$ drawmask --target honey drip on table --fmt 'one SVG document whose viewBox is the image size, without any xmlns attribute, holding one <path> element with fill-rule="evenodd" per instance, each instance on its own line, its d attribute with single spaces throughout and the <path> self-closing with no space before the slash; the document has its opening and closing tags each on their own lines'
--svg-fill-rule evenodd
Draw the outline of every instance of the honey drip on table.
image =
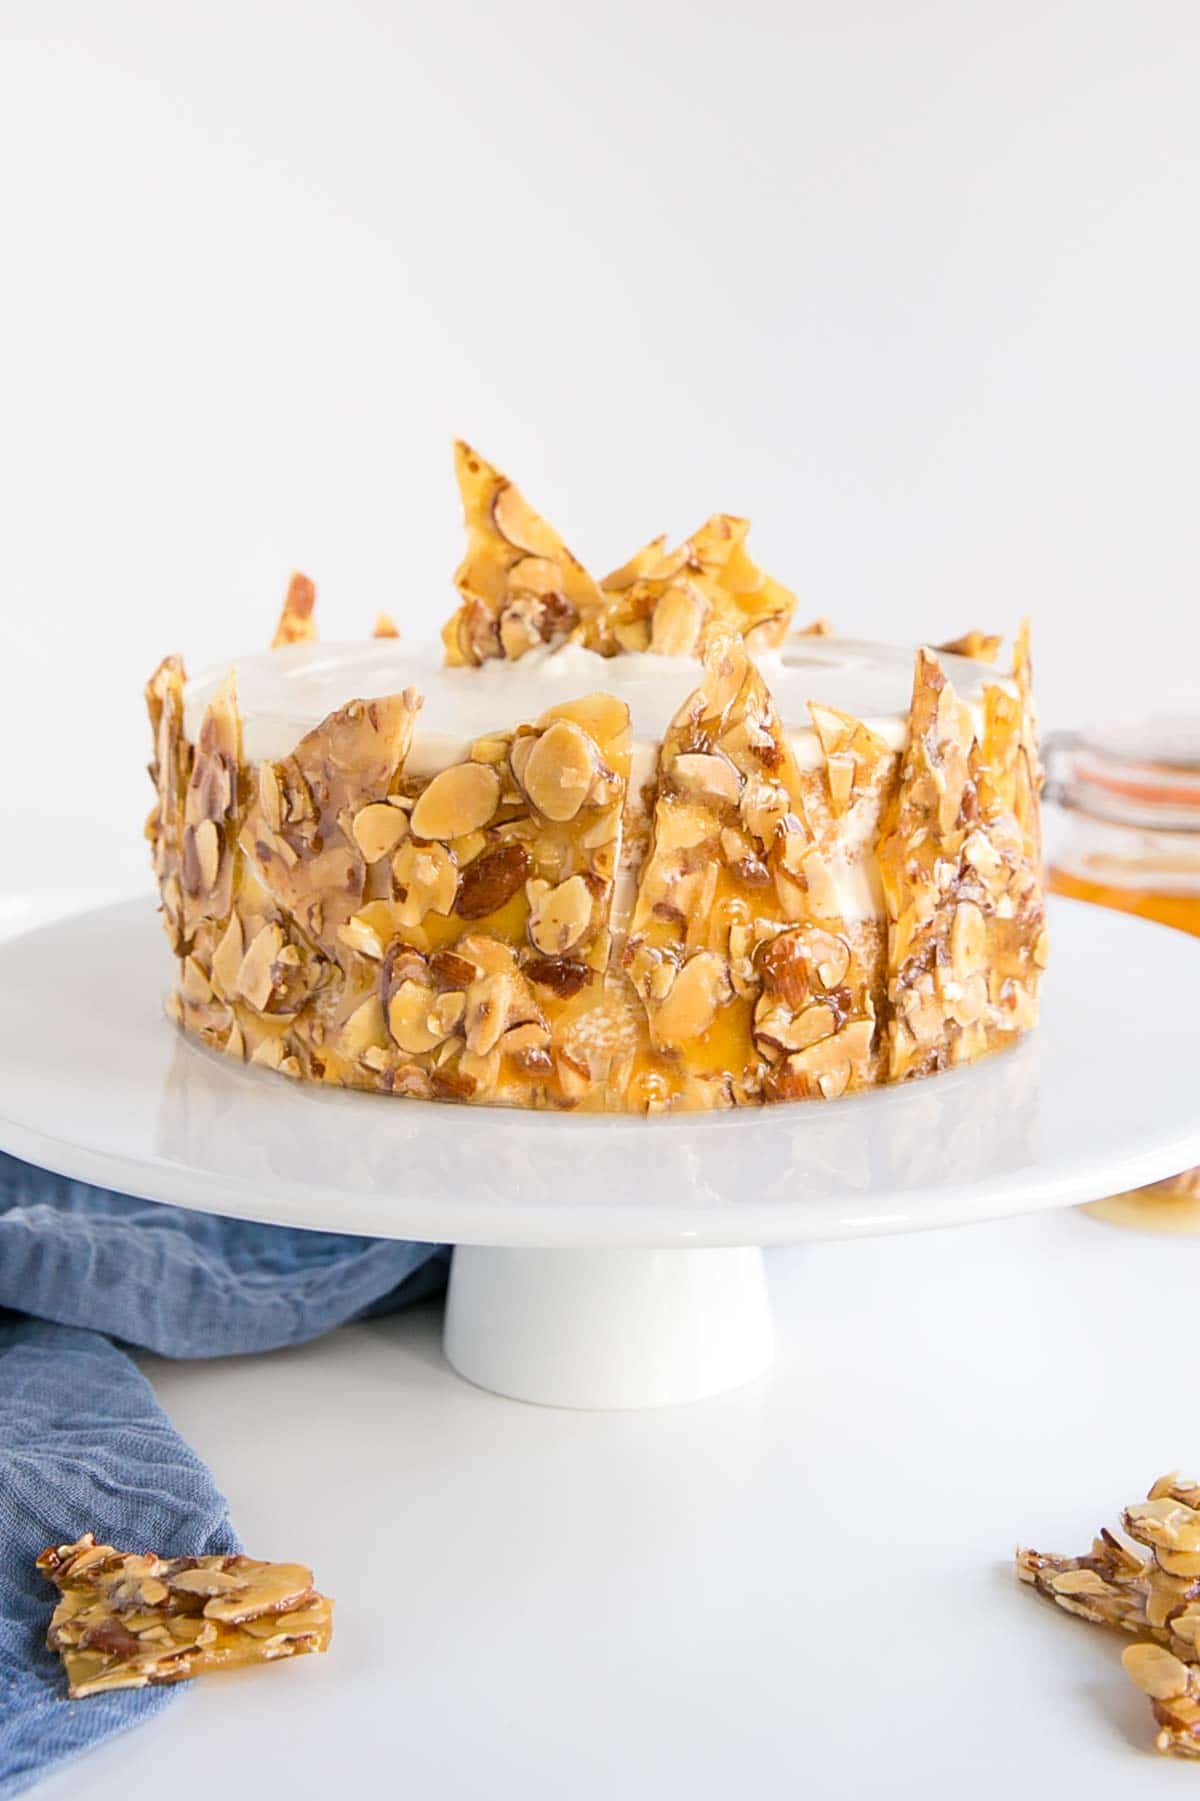
<svg viewBox="0 0 1200 1801">
<path fill-rule="evenodd" d="M 1149 1232 L 1172 1234 L 1191 1234 L 1200 1232 L 1200 1171 L 1194 1170 L 1149 1187 L 1118 1194 L 1087 1204 L 1083 1210 L 1108 1224 Z"/>
<path fill-rule="evenodd" d="M 1200 1168 L 1152 1185 L 1088 1203 L 1083 1210 L 1108 1224 L 1141 1231 L 1171 1234 L 1200 1234 Z M 1200 893 L 1159 892 L 1102 884 L 1053 869 L 1049 885 L 1054 892 L 1144 917 L 1200 936 Z"/>
</svg>

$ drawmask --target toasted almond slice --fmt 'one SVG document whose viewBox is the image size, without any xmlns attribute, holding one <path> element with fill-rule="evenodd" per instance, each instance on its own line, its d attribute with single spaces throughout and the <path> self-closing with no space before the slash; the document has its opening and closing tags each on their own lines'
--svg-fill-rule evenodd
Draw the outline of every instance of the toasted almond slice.
<svg viewBox="0 0 1200 1801">
<path fill-rule="evenodd" d="M 392 854 L 409 830 L 409 819 L 405 813 L 382 802 L 372 802 L 358 812 L 353 820 L 353 833 L 355 841 L 366 862 L 372 863 Z"/>
<path fill-rule="evenodd" d="M 500 797 L 500 779 L 494 767 L 479 762 L 467 762 L 451 766 L 435 775 L 414 806 L 411 818 L 411 829 L 417 837 L 448 840 L 473 832 L 486 825 L 494 813 Z"/>
</svg>

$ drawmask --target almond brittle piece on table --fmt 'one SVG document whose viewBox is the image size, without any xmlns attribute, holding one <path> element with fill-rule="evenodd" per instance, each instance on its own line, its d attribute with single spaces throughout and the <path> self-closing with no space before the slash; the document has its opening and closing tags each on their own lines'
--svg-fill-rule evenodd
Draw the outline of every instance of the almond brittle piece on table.
<svg viewBox="0 0 1200 1801">
<path fill-rule="evenodd" d="M 1159 1728 L 1155 1746 L 1162 1754 L 1200 1759 L 1200 1671 L 1157 1644 L 1139 1643 L 1127 1647 L 1122 1655 L 1122 1664 L 1131 1681 L 1152 1699 L 1153 1716 Z"/>
<path fill-rule="evenodd" d="M 787 634 L 796 596 L 757 567 L 746 550 L 748 521 L 721 514 L 712 516 L 692 537 L 671 552 L 664 549 L 665 538 L 654 540 L 601 583 L 607 604 L 605 643 L 592 646 L 611 651 L 649 651 L 670 655 L 700 655 L 716 637 L 732 632 L 746 638 L 753 649 L 777 647 Z"/>
<path fill-rule="evenodd" d="M 935 656 L 923 649 L 917 653 L 908 745 L 877 852 L 888 917 L 888 968 L 890 1080 L 900 1080 L 972 1059 L 1035 1024 L 1039 976 L 1047 956 L 1039 854 L 1024 798 L 1035 780 L 1027 735 L 1034 728 L 1025 703 L 997 685 L 986 689 L 982 743 L 969 710 L 958 700 Z"/>
<path fill-rule="evenodd" d="M 331 1637 L 333 1601 L 314 1590 L 311 1570 L 301 1565 L 263 1562 L 243 1555 L 164 1559 L 152 1554 L 129 1554 L 99 1543 L 90 1532 L 74 1543 L 46 1549 L 37 1559 L 37 1568 L 60 1592 L 47 1635 L 47 1645 L 62 1656 L 71 1699 L 109 1690 L 172 1683 L 217 1669 L 266 1662 L 327 1649 Z"/>
<path fill-rule="evenodd" d="M 464 510 L 468 549 L 454 576 L 462 603 L 442 631 L 448 665 L 478 665 L 492 658 L 516 659 L 538 645 L 559 642 L 575 634 L 588 644 L 599 630 L 605 605 L 596 583 L 550 525 L 536 513 L 512 483 L 461 440 L 455 444 L 455 464 Z"/>
<path fill-rule="evenodd" d="M 1169 1576 L 1151 1559 L 1143 1558 L 1103 1528 L 1089 1553 L 1076 1557 L 1060 1557 L 1022 1549 L 1017 1554 L 1017 1575 L 1065 1611 L 1095 1623 L 1109 1625 L 1131 1633 L 1152 1637 L 1179 1656 L 1196 1659 L 1196 1631 L 1200 1616 L 1196 1601 L 1200 1587 L 1194 1580 Z"/>
<path fill-rule="evenodd" d="M 1173 1473 L 1157 1480 L 1145 1501 L 1126 1507 L 1121 1520 L 1127 1532 L 1152 1554 L 1143 1556 L 1103 1528 L 1090 1553 L 1072 1559 L 1022 1549 L 1017 1552 L 1016 1573 L 1065 1610 L 1093 1622 L 1117 1627 L 1147 1641 L 1130 1646 L 1123 1654 L 1123 1667 L 1137 1686 L 1153 1697 L 1159 1750 L 1173 1755 L 1200 1756 L 1200 1546 L 1200 1486 Z"/>
<path fill-rule="evenodd" d="M 316 597 L 315 585 L 307 576 L 297 573 L 292 576 L 271 646 L 273 650 L 297 643 L 316 641 L 317 632 L 313 614 Z"/>
<path fill-rule="evenodd" d="M 370 808 L 375 857 L 370 869 L 371 896 L 340 929 L 343 946 L 360 959 L 360 971 L 326 1025 L 321 1053 L 339 1079 L 419 1096 L 526 1106 L 574 1107 L 600 1094 L 622 1021 L 608 1004 L 605 982 L 630 754 L 629 709 L 608 695 L 597 694 L 550 709 L 534 723 L 477 739 L 467 759 L 428 778 L 401 777 L 390 800 L 403 810 L 400 836 L 382 830 L 391 820 Z"/>
<path fill-rule="evenodd" d="M 640 1108 L 725 1106 L 754 1100 L 837 1095 L 867 1079 L 874 1032 L 874 1009 L 837 908 L 836 889 L 803 814 L 803 784 L 772 698 L 740 638 L 728 635 L 709 646 L 701 685 L 672 721 L 661 750 L 649 851 L 643 864 L 622 961 L 649 1021 L 651 1050 L 618 1060 L 611 1077 L 613 1104 Z"/>
</svg>

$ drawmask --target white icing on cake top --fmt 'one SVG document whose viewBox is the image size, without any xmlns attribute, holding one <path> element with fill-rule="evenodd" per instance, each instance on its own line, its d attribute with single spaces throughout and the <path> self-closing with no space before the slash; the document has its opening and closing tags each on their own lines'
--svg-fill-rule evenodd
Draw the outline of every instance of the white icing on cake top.
<svg viewBox="0 0 1200 1801">
<path fill-rule="evenodd" d="M 425 697 L 405 770 L 421 778 L 464 758 L 474 738 L 532 721 L 552 706 L 602 689 L 629 704 L 634 741 L 630 785 L 635 794 L 654 778 L 659 745 L 670 720 L 699 684 L 703 671 L 698 660 L 635 653 L 606 659 L 576 646 L 530 652 L 516 662 L 493 660 L 478 668 L 445 668 L 442 646 L 398 640 L 374 640 L 349 644 L 307 643 L 254 654 L 236 661 L 238 702 L 243 722 L 243 757 L 249 762 L 283 758 L 323 717 L 353 699 L 375 699 L 414 685 Z M 817 767 L 822 755 L 806 709 L 812 699 L 860 718 L 895 750 L 906 744 L 915 650 L 856 641 L 796 635 L 779 650 L 754 657 L 774 697 L 801 767 Z M 859 819 L 847 817 L 842 841 L 829 855 L 828 866 L 843 917 L 850 921 L 883 919 L 884 902 L 874 850 L 878 811 L 867 809 Z M 939 652 L 947 676 L 980 725 L 983 688 L 989 683 L 1012 684 L 987 665 Z M 194 743 L 205 707 L 227 670 L 222 666 L 186 683 L 185 732 Z"/>
<path fill-rule="evenodd" d="M 479 668 L 445 668 L 442 646 L 385 639 L 349 644 L 306 643 L 251 655 L 236 660 L 238 703 L 243 723 L 243 755 L 249 763 L 286 756 L 305 733 L 350 699 L 374 699 L 414 685 L 425 697 L 406 769 L 420 776 L 453 761 L 475 737 L 535 720 L 547 707 L 603 689 L 629 704 L 635 745 L 656 746 L 673 715 L 698 685 L 702 671 L 697 660 L 644 653 L 603 658 L 576 645 L 530 653 L 515 662 L 491 660 Z M 780 649 L 754 658 L 775 700 L 801 763 L 812 767 L 820 757 L 806 704 L 812 699 L 859 717 L 896 749 L 906 742 L 914 649 L 829 638 L 794 636 Z M 961 698 L 978 711 L 984 685 L 1002 679 L 987 665 L 939 652 L 946 673 Z M 223 665 L 186 683 L 185 731 L 194 742 L 203 711 L 227 669 Z"/>
</svg>

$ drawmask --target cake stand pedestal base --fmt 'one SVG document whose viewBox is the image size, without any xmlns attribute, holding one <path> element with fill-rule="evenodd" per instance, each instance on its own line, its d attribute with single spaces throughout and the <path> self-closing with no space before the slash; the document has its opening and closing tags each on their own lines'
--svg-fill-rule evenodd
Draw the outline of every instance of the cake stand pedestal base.
<svg viewBox="0 0 1200 1801">
<path fill-rule="evenodd" d="M 763 1373 L 774 1359 L 773 1333 L 762 1251 L 756 1248 L 636 1249 L 529 1249 L 459 1246 L 453 1256 L 444 1337 L 446 1357 L 457 1372 L 478 1386 L 523 1401 L 581 1409 L 637 1408 L 692 1401 L 741 1386 Z"/>
</svg>

